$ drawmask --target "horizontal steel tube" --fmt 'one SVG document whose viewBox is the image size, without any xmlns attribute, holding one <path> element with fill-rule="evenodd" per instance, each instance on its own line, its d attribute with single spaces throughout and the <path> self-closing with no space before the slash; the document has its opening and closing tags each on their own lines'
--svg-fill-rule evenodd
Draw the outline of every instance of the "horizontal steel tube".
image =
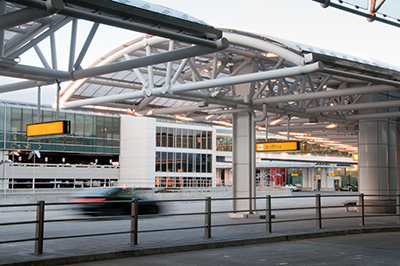
<svg viewBox="0 0 400 266">
<path fill-rule="evenodd" d="M 260 105 L 264 103 L 269 104 L 274 104 L 283 102 L 296 101 L 300 101 L 317 99 L 344 96 L 356 95 L 376 93 L 381 92 L 396 91 L 400 89 L 399 87 L 395 87 L 386 85 L 374 85 L 376 86 L 371 86 L 355 88 L 328 91 L 324 91 L 309 93 L 298 94 L 279 96 L 264 98 L 254 99 L 252 103 Z"/>
<path fill-rule="evenodd" d="M 224 78 L 191 83 L 173 86 L 170 90 L 174 93 L 184 92 L 202 89 L 236 84 L 245 83 L 273 78 L 286 77 L 284 76 L 296 75 L 318 71 L 323 69 L 323 64 L 319 62 L 308 65 L 268 71 L 238 76 Z M 65 102 L 62 107 L 69 108 L 73 108 L 88 105 L 92 105 L 115 101 L 118 101 L 136 98 L 145 97 L 144 93 L 141 91 L 136 91 L 134 92 L 121 94 L 101 97 L 70 102 Z M 152 91 L 152 95 L 163 94 L 166 90 L 166 88 L 157 88 Z"/>
<path fill-rule="evenodd" d="M 90 68 L 76 71 L 71 74 L 71 79 L 73 80 L 105 74 L 130 69 L 141 67 L 148 66 L 171 61 L 212 53 L 222 50 L 228 47 L 229 45 L 228 41 L 223 38 L 217 41 L 219 48 L 211 48 L 199 46 L 192 46 L 166 52 L 128 60 L 116 63 L 111 63 L 107 65 Z"/>
<path fill-rule="evenodd" d="M 330 112 L 338 111 L 357 110 L 370 109 L 379 108 L 400 107 L 400 100 L 395 100 L 397 101 L 386 101 L 367 103 L 350 104 L 344 105 L 339 105 L 322 107 L 318 107 L 310 108 L 306 109 L 306 113 Z"/>
</svg>

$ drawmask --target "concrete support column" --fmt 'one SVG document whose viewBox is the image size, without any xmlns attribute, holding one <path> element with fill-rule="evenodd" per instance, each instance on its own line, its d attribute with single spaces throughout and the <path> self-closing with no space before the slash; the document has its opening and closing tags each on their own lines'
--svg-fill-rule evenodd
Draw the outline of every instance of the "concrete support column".
<svg viewBox="0 0 400 266">
<path fill-rule="evenodd" d="M 320 175 L 321 184 L 320 191 L 328 191 L 326 190 L 327 188 L 327 168 L 321 168 Z"/>
<path fill-rule="evenodd" d="M 365 194 L 374 196 L 367 196 L 365 200 L 366 205 L 375 205 L 392 204 L 391 207 L 378 206 L 365 208 L 367 212 L 373 212 L 386 213 L 395 211 L 395 194 L 397 193 L 396 156 L 396 122 L 392 119 L 372 119 L 368 120 L 359 121 L 359 191 Z"/>
<path fill-rule="evenodd" d="M 334 169 L 333 167 L 329 167 L 327 172 L 327 191 L 335 191 L 334 178 Z"/>
<path fill-rule="evenodd" d="M 255 146 L 252 116 L 249 112 L 233 113 L 233 180 L 232 189 L 234 198 L 247 197 L 254 197 L 256 189 L 255 188 Z M 250 210 L 250 215 L 255 207 L 255 200 L 250 200 L 237 200 L 233 202 L 233 211 L 238 212 Z"/>
<path fill-rule="evenodd" d="M 314 168 L 310 168 L 309 174 L 309 178 L 311 185 L 311 191 L 317 191 L 318 189 L 318 180 L 316 178 L 316 169 Z"/>
<path fill-rule="evenodd" d="M 308 175 L 308 168 L 303 168 L 302 171 L 302 190 L 305 190 L 306 191 L 310 190 Z"/>
</svg>

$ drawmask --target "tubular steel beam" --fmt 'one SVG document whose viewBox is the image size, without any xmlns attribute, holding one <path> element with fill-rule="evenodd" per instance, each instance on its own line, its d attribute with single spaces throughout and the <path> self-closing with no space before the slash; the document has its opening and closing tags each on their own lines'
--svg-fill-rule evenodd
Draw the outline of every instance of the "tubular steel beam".
<svg viewBox="0 0 400 266">
<path fill-rule="evenodd" d="M 382 92 L 395 91 L 400 90 L 400 88 L 387 85 L 374 85 L 376 86 L 371 86 L 355 88 L 328 91 L 324 91 L 309 93 L 298 94 L 279 96 L 264 98 L 253 99 L 253 103 L 259 105 L 264 104 L 274 104 L 283 102 L 296 101 L 312 100 L 324 98 L 337 97 L 355 95 L 368 94 Z"/>
<path fill-rule="evenodd" d="M 370 109 L 381 108 L 400 107 L 400 100 L 395 100 L 397 101 L 384 101 L 378 102 L 360 103 L 356 104 L 336 105 L 334 106 L 316 107 L 306 109 L 306 113 L 310 113 L 331 112 L 340 111 L 357 110 Z"/>
<path fill-rule="evenodd" d="M 67 16 L 83 19 L 124 29 L 131 30 L 182 41 L 188 43 L 195 44 L 216 49 L 218 45 L 217 41 L 192 35 L 181 33 L 183 26 L 186 25 L 187 29 L 185 32 L 191 31 L 194 27 L 198 28 L 198 32 L 204 32 L 204 34 L 210 38 L 217 39 L 222 36 L 222 32 L 210 26 L 171 17 L 160 13 L 148 11 L 144 9 L 140 9 L 135 15 L 136 19 L 145 13 L 150 13 L 150 22 L 152 23 L 135 22 L 122 16 L 122 14 L 108 13 L 106 9 L 103 14 L 95 13 L 91 13 L 90 7 L 93 6 L 93 11 L 98 10 L 103 7 L 104 4 L 110 4 L 110 1 L 99 1 L 65 1 L 68 2 L 77 2 L 78 5 L 87 2 L 89 5 L 81 5 L 81 7 L 88 7 L 89 11 L 85 8 L 79 9 L 66 6 L 58 13 Z M 46 3 L 41 1 L 25 0 L 7 0 L 11 2 L 41 9 L 46 9 Z M 161 28 L 155 25 L 165 24 L 166 21 L 170 19 L 179 21 L 175 25 L 171 24 L 166 25 L 165 28 L 173 29 L 176 31 Z M 130 9 L 136 7 L 130 7 L 125 5 L 124 10 Z M 115 18 L 120 14 L 121 18 Z M 107 17 L 105 14 L 111 15 Z"/>
<path fill-rule="evenodd" d="M 280 69 L 237 76 L 191 83 L 172 86 L 170 90 L 173 93 L 185 92 L 190 91 L 215 87 L 222 86 L 245 83 L 262 80 L 273 78 L 285 77 L 286 76 L 296 75 L 313 72 L 323 69 L 323 64 L 319 62 L 304 66 L 299 66 L 290 68 Z M 88 105 L 98 104 L 107 102 L 118 101 L 142 97 L 145 97 L 144 92 L 140 91 L 136 91 L 134 92 L 107 96 L 70 102 L 66 102 L 63 104 L 65 108 L 73 108 Z M 165 93 L 168 89 L 164 87 L 155 89 L 152 91 L 152 95 Z"/>
<path fill-rule="evenodd" d="M 49 16 L 58 12 L 64 7 L 64 3 L 60 0 L 48 0 L 45 2 L 43 2 L 45 7 L 44 9 L 40 10 L 33 8 L 28 7 L 20 10 L 5 14 L 0 16 L 0 30 L 2 30 L 17 26 Z"/>
<path fill-rule="evenodd" d="M 191 57 L 216 52 L 216 50 L 223 50 L 229 45 L 227 39 L 221 39 L 219 42 L 219 48 L 217 49 L 207 48 L 209 47 L 193 46 L 187 47 L 176 50 L 166 52 L 145 57 L 137 58 L 120 62 L 86 69 L 69 72 L 51 69 L 42 69 L 42 68 L 18 64 L 12 67 L 3 68 L 9 72 L 22 74 L 35 75 L 41 77 L 45 77 L 57 79 L 60 81 L 72 80 L 76 80 L 89 77 L 121 71 L 129 69 L 147 66 Z"/>
</svg>

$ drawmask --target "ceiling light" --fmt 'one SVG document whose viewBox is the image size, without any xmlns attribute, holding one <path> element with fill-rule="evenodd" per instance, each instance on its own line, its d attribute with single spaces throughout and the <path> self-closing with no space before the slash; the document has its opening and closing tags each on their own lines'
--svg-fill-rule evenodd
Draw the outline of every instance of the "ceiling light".
<svg viewBox="0 0 400 266">
<path fill-rule="evenodd" d="M 338 127 L 337 126 L 337 125 L 333 123 L 331 124 L 326 126 L 325 128 L 330 128 L 330 129 Z"/>
</svg>

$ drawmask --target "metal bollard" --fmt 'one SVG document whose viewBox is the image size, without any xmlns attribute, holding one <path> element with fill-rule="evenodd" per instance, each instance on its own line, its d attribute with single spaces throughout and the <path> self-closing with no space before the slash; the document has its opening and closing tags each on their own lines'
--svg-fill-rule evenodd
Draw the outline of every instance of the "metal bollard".
<svg viewBox="0 0 400 266">
<path fill-rule="evenodd" d="M 359 205 L 361 206 L 361 210 L 359 211 L 360 219 L 360 225 L 363 226 L 365 225 L 365 208 L 364 197 L 364 193 L 361 193 L 359 196 Z"/>
<path fill-rule="evenodd" d="M 35 242 L 34 253 L 35 255 L 39 255 L 43 253 L 44 232 L 44 220 L 45 202 L 43 201 L 37 201 L 36 223 L 35 238 Z"/>
<path fill-rule="evenodd" d="M 322 220 L 321 203 L 321 196 L 320 194 L 316 194 L 316 225 L 317 229 L 321 229 L 322 227 Z"/>
<path fill-rule="evenodd" d="M 138 205 L 139 205 L 137 197 L 132 199 L 131 208 L 131 226 L 130 241 L 130 245 L 137 245 L 138 243 Z"/>
<path fill-rule="evenodd" d="M 204 237 L 207 238 L 211 238 L 211 197 L 206 197 L 205 206 L 205 228 Z"/>
<path fill-rule="evenodd" d="M 266 229 L 267 233 L 271 233 L 272 231 L 272 210 L 271 199 L 271 195 L 267 195 L 266 198 Z"/>
</svg>

